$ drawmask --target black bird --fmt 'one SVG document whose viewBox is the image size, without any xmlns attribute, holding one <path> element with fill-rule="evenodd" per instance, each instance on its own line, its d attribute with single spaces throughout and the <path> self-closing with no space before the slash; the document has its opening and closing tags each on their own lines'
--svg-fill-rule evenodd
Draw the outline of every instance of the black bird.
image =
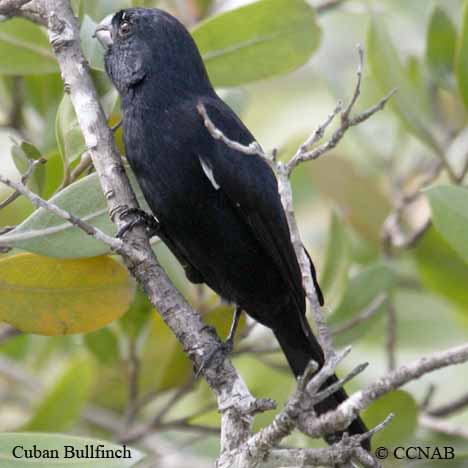
<svg viewBox="0 0 468 468">
<path fill-rule="evenodd" d="M 324 355 L 305 318 L 306 304 L 300 270 L 290 238 L 290 233 L 278 191 L 277 180 L 267 163 L 259 156 L 246 155 L 230 148 L 211 136 L 197 110 L 198 103 L 202 103 L 214 124 L 230 139 L 247 145 L 254 141 L 254 137 L 230 108 L 217 95 L 210 82 L 200 54 L 190 34 L 180 22 L 166 12 L 156 9 L 126 9 L 102 21 L 96 31 L 97 38 L 106 46 L 105 69 L 120 94 L 123 114 L 123 131 L 126 156 L 138 180 L 146 200 L 158 222 L 158 234 L 183 266 L 189 281 L 196 283 L 205 283 L 221 296 L 273 331 L 295 376 L 301 376 L 311 359 L 323 366 Z M 316 406 L 316 411 L 320 414 L 334 408 L 348 397 L 341 388 Z M 358 416 L 347 429 L 352 435 L 368 431 Z M 312 263 L 312 273 L 318 297 L 323 305 L 323 299 Z M 327 442 L 337 441 L 340 434 L 331 434 Z M 326 387 L 337 380 L 335 376 L 326 381 Z M 368 450 L 370 442 L 363 442 Z"/>
</svg>

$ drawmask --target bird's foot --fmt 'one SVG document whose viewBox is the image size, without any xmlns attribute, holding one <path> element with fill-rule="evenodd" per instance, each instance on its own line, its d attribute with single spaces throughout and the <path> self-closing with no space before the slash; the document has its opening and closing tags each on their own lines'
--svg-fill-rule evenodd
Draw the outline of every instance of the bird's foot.
<svg viewBox="0 0 468 468">
<path fill-rule="evenodd" d="M 125 234 L 133 229 L 134 227 L 144 225 L 150 237 L 157 235 L 159 231 L 160 225 L 156 218 L 150 214 L 140 209 L 136 208 L 128 208 L 121 213 L 120 216 L 121 219 L 131 218 L 130 221 L 126 222 L 118 231 L 116 235 L 117 238 L 123 238 Z"/>
<path fill-rule="evenodd" d="M 242 309 L 238 306 L 236 306 L 234 313 L 233 321 L 231 327 L 228 337 L 224 342 L 222 342 L 218 345 L 213 346 L 208 352 L 206 356 L 204 357 L 202 362 L 195 375 L 195 378 L 198 378 L 202 371 L 211 365 L 215 356 L 218 356 L 224 360 L 227 357 L 231 354 L 234 348 L 234 343 L 236 331 L 242 314 Z"/>
<path fill-rule="evenodd" d="M 203 370 L 209 367 L 213 362 L 215 358 L 218 359 L 223 360 L 231 354 L 234 348 L 234 338 L 228 338 L 226 341 L 222 342 L 218 345 L 213 346 L 203 358 L 202 362 L 200 366 L 197 370 L 195 374 L 195 380 L 199 377 Z"/>
</svg>

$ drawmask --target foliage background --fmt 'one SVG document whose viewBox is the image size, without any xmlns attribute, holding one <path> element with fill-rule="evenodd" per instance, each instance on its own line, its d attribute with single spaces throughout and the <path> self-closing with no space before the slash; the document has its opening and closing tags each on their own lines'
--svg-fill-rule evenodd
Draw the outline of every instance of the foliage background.
<svg viewBox="0 0 468 468">
<path fill-rule="evenodd" d="M 386 297 L 378 313 L 351 331 L 336 336 L 337 346 L 353 343 L 353 352 L 342 367 L 342 373 L 365 360 L 370 367 L 347 387 L 356 390 L 387 370 L 388 309 L 393 307 L 397 316 L 397 363 L 404 363 L 429 352 L 464 342 L 468 333 L 468 195 L 462 181 L 451 179 L 446 167 L 415 202 L 405 209 L 404 231 L 415 232 L 431 214 L 434 224 L 413 247 L 385 251 L 381 238 L 383 223 L 405 193 L 418 192 L 421 180 L 440 159 L 457 174 L 462 173 L 467 155 L 468 57 L 468 9 L 465 1 L 349 0 L 315 17 L 303 1 L 262 0 L 258 10 L 239 10 L 233 15 L 197 24 L 212 12 L 239 7 L 239 2 L 223 2 L 214 8 L 209 1 L 80 1 L 72 2 L 82 20 L 83 46 L 112 125 L 120 119 L 117 98 L 102 70 L 102 49 L 91 37 L 96 22 L 117 9 L 135 4 L 167 8 L 190 26 L 202 51 L 213 81 L 265 148 L 277 147 L 284 158 L 332 111 L 338 98 L 349 99 L 354 85 L 357 62 L 356 43 L 364 43 L 367 57 L 360 106 L 371 105 L 395 86 L 399 90 L 389 109 L 352 131 L 332 154 L 301 167 L 294 176 L 295 203 L 302 235 L 319 271 L 332 327 L 340 325 L 357 315 L 379 296 Z M 0 431 L 64 432 L 116 441 L 117 435 L 91 424 L 85 414 L 95 407 L 124 417 L 139 398 L 152 395 L 150 402 L 132 419 L 150 421 L 182 386 L 192 387 L 192 368 L 174 339 L 115 258 L 109 257 L 99 244 L 45 214 L 37 212 L 22 197 L 0 211 L 0 226 L 21 226 L 0 238 L 0 244 L 14 246 L 0 256 L 0 319 L 27 332 L 0 344 Z M 47 163 L 38 167 L 27 184 L 47 199 L 66 187 L 56 198 L 70 211 L 111 232 L 96 176 L 81 174 L 72 186 L 70 181 L 86 150 L 44 32 L 37 26 L 17 19 L 0 23 L 0 172 L 18 178 L 31 158 L 46 157 Z M 466 366 L 442 370 L 380 400 L 363 415 L 369 424 L 377 423 L 392 411 L 397 417 L 373 445 L 453 445 L 459 457 L 450 466 L 466 466 L 467 442 L 418 427 L 419 407 L 431 383 L 437 386 L 432 405 L 447 402 L 466 392 Z M 209 389 L 200 381 L 174 403 L 157 426 L 157 436 L 192 455 L 210 460 L 217 455 L 217 417 Z M 274 345 L 269 332 L 257 326 L 237 346 L 234 362 L 255 395 L 274 398 L 281 405 L 295 385 L 279 353 L 267 352 Z M 155 249 L 177 287 L 217 328 L 221 336 L 226 335 L 231 317 L 229 307 L 221 304 L 212 292 L 189 285 L 176 261 L 159 243 Z M 270 40 L 232 54 L 215 52 L 231 44 L 270 36 Z M 287 443 L 300 446 L 320 444 L 295 434 Z M 450 418 L 458 425 L 468 425 L 467 410 Z M 272 413 L 257 417 L 257 428 L 272 419 Z M 0 186 L 0 200 L 10 193 Z M 400 466 L 390 459 L 385 466 Z"/>
</svg>

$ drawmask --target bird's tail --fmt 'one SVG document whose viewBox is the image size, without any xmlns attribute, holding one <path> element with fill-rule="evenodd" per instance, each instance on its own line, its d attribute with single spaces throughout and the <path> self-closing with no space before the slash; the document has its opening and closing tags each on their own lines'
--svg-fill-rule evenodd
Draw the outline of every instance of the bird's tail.
<svg viewBox="0 0 468 468">
<path fill-rule="evenodd" d="M 316 361 L 321 368 L 324 363 L 324 354 L 319 344 L 310 329 L 307 337 L 299 320 L 290 320 L 274 331 L 276 337 L 288 362 L 291 369 L 296 377 L 300 377 L 311 360 Z M 316 405 L 315 409 L 318 415 L 334 409 L 349 397 L 341 387 L 340 389 Z M 352 435 L 361 434 L 368 431 L 362 419 L 358 416 L 345 431 Z M 326 441 L 330 444 L 337 442 L 341 439 L 342 433 L 335 433 L 325 437 Z M 334 383 L 339 379 L 334 375 L 325 382 L 321 389 L 323 389 Z M 370 450 L 370 441 L 368 440 L 362 442 L 363 449 Z"/>
</svg>

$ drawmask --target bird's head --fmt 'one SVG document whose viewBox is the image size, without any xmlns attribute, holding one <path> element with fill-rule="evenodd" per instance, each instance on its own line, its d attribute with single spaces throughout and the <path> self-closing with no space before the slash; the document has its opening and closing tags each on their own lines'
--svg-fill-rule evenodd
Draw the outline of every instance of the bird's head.
<svg viewBox="0 0 468 468">
<path fill-rule="evenodd" d="M 105 18 L 96 28 L 96 37 L 106 49 L 105 60 L 106 71 L 120 93 L 124 95 L 131 89 L 143 83 L 149 83 L 151 87 L 156 87 L 162 92 L 167 92 L 167 86 L 177 89 L 196 92 L 204 91 L 199 87 L 210 86 L 201 56 L 190 34 L 178 20 L 166 12 L 157 9 L 133 8 L 120 11 Z"/>
</svg>

